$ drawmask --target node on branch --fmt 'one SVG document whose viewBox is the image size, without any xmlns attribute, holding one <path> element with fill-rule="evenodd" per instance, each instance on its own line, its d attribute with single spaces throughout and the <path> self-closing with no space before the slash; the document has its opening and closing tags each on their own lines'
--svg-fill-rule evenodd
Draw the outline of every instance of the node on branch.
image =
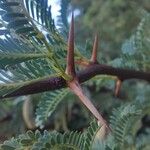
<svg viewBox="0 0 150 150">
<path fill-rule="evenodd" d="M 70 89 L 74 94 L 78 96 L 81 101 L 90 111 L 95 117 L 98 121 L 99 123 L 100 121 L 101 126 L 103 126 L 107 129 L 109 129 L 109 126 L 108 126 L 106 121 L 103 118 L 96 108 L 86 95 L 84 93 L 79 83 L 78 79 L 76 75 L 75 69 L 74 52 L 74 18 L 72 14 L 72 18 L 70 28 L 68 40 L 68 44 L 67 59 L 66 73 L 72 77 L 72 80 L 67 81 L 67 84 Z M 96 36 L 94 44 L 92 57 L 92 61 L 95 62 L 97 61 L 96 56 L 97 54 L 98 40 L 97 36 Z"/>
</svg>

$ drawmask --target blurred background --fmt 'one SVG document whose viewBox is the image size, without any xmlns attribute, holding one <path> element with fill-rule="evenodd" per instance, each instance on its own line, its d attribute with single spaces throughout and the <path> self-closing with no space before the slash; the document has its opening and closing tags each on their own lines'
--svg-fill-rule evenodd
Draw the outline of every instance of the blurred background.
<svg viewBox="0 0 150 150">
<path fill-rule="evenodd" d="M 148 19 L 141 25 L 142 20 L 150 11 L 150 0 L 76 0 L 71 0 L 67 11 L 68 19 L 68 23 L 70 20 L 70 15 L 73 9 L 74 10 L 75 16 L 75 39 L 76 45 L 81 51 L 84 56 L 90 57 L 93 40 L 96 33 L 99 33 L 99 62 L 119 67 L 133 68 L 137 70 L 150 71 L 149 59 L 150 50 L 148 46 L 150 42 L 150 39 L 145 42 L 143 37 L 141 42 L 145 46 L 141 49 L 139 45 L 135 46 L 131 45 L 139 39 L 134 38 L 134 35 L 139 34 L 144 37 L 150 37 L 149 30 L 150 24 Z M 2 142 L 10 137 L 15 136 L 28 130 L 34 130 L 38 129 L 42 131 L 45 130 L 51 130 L 55 129 L 61 132 L 73 130 L 83 131 L 89 124 L 93 117 L 90 113 L 79 101 L 77 97 L 70 93 L 60 104 L 53 115 L 49 118 L 44 127 L 40 129 L 35 126 L 35 114 L 36 106 L 40 100 L 41 94 L 35 95 L 0 101 L 0 142 Z M 93 79 L 83 85 L 84 90 L 88 96 L 92 99 L 94 104 L 102 113 L 104 117 L 108 119 L 113 109 L 122 104 L 127 102 L 136 100 L 138 101 L 145 100 L 150 98 L 150 87 L 145 81 L 138 82 L 135 80 L 124 82 L 118 98 L 114 96 L 115 79 L 111 77 L 99 76 Z M 52 13 L 56 26 L 59 21 L 59 14 L 60 6 L 63 1 L 59 0 L 49 0 L 49 3 L 52 7 Z M 150 127 L 150 118 L 148 113 L 139 124 L 139 133 Z M 139 29 L 142 26 L 142 31 Z"/>
</svg>

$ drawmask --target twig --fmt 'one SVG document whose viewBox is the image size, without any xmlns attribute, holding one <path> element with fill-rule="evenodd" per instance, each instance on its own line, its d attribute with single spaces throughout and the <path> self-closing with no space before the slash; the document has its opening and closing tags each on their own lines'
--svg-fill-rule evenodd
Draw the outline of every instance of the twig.
<svg viewBox="0 0 150 150">
<path fill-rule="evenodd" d="M 139 79 L 145 81 L 150 82 L 150 73 L 148 72 L 139 71 L 127 69 L 117 68 L 105 65 L 99 64 L 94 64 L 90 66 L 81 71 L 77 72 L 76 75 L 79 81 L 79 83 L 83 83 L 83 82 L 87 81 L 97 75 L 112 75 L 118 77 L 124 81 L 132 79 Z M 19 96 L 33 94 L 39 93 L 47 91 L 50 91 L 67 87 L 66 81 L 61 77 L 51 77 L 44 79 L 39 81 L 39 80 L 24 86 L 23 86 L 17 90 L 9 94 L 7 94 L 4 96 L 0 96 L 1 99 L 4 98 Z"/>
</svg>

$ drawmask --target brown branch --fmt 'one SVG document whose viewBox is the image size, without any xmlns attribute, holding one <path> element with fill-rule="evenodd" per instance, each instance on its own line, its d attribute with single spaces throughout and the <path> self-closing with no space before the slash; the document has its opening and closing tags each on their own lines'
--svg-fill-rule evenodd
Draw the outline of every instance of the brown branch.
<svg viewBox="0 0 150 150">
<path fill-rule="evenodd" d="M 87 81 L 93 77 L 97 75 L 112 75 L 117 77 L 121 80 L 124 81 L 130 79 L 138 79 L 150 82 L 150 73 L 148 72 L 138 71 L 127 69 L 115 68 L 110 66 L 99 64 L 94 64 L 90 66 L 79 72 L 77 72 L 77 75 L 76 75 L 79 81 L 79 83 L 83 83 L 83 82 Z M 67 87 L 66 81 L 61 77 L 53 77 L 38 81 L 37 81 L 28 85 L 26 85 L 15 91 L 7 95 L 3 96 L 0 97 L 1 99 L 4 98 L 19 96 L 24 95 L 34 94 L 43 92 L 48 91 L 54 90 L 62 88 Z"/>
</svg>

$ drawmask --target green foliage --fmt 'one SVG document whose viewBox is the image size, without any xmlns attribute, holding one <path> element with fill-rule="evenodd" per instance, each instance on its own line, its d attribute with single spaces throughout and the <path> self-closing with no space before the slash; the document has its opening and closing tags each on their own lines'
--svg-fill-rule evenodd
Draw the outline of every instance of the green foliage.
<svg viewBox="0 0 150 150">
<path fill-rule="evenodd" d="M 92 146 L 94 142 L 95 137 L 97 133 L 100 129 L 98 125 L 99 124 L 97 124 L 94 122 L 92 122 L 90 126 L 88 128 L 85 134 L 84 135 L 85 138 L 84 147 L 83 149 L 90 150 L 92 149 Z"/>
<path fill-rule="evenodd" d="M 54 76 L 61 76 L 66 79 L 65 71 L 67 46 L 66 41 L 66 37 L 68 30 L 68 14 L 69 0 L 62 0 L 60 14 L 57 25 L 59 26 L 59 30 L 56 26 L 52 17 L 51 8 L 48 4 L 48 0 L 0 0 L 0 60 L 0 97 L 10 94 L 24 86 Z M 56 149 L 61 150 L 119 150 L 146 150 L 150 149 L 150 131 L 144 126 L 144 132 L 139 133 L 139 130 L 143 127 L 141 121 L 144 116 L 150 114 L 150 104 L 149 100 L 150 94 L 150 89 L 148 84 L 143 82 L 139 84 L 135 81 L 124 83 L 123 90 L 123 98 L 114 98 L 112 93 L 110 92 L 113 88 L 116 77 L 103 75 L 95 77 L 86 83 L 87 89 L 89 96 L 96 98 L 94 102 L 102 107 L 101 110 L 106 117 L 110 116 L 110 125 L 112 129 L 112 133 L 105 139 L 100 139 L 101 129 L 95 121 L 91 123 L 87 130 L 82 132 L 72 131 L 61 133 L 57 132 L 39 131 L 34 132 L 29 131 L 25 134 L 23 134 L 18 137 L 4 142 L 1 146 L 1 150 L 26 150 L 24 149 L 41 150 Z M 124 38 L 130 35 L 132 30 L 129 24 L 131 22 L 128 19 L 132 12 L 130 7 L 128 1 L 117 0 L 106 2 L 101 0 L 99 4 L 95 1 L 81 2 L 86 10 L 81 10 L 80 14 L 87 13 L 83 20 L 87 28 L 80 26 L 82 28 L 86 29 L 86 34 L 92 32 L 87 30 L 94 26 L 94 30 L 98 30 L 101 25 L 103 38 L 102 47 L 106 49 L 106 54 L 109 47 L 114 55 L 105 57 L 99 61 L 104 62 L 109 60 L 108 64 L 119 67 L 136 69 L 145 71 L 149 71 L 149 56 L 150 32 L 149 28 L 150 22 L 150 16 L 148 11 L 143 11 L 142 19 L 134 33 L 131 37 L 124 42 Z M 49 117 L 54 113 L 56 113 L 57 107 L 63 100 L 66 100 L 69 92 L 67 88 L 44 93 L 36 96 L 34 107 L 36 111 L 36 117 L 35 121 L 37 127 L 44 128 Z M 21 118 L 23 97 L 13 98 L 7 103 L 0 102 L 0 122 L 4 122 L 3 121 L 8 112 L 12 114 L 12 121 L 0 125 L 3 134 L 8 133 L 12 136 L 25 131 L 25 125 L 23 119 Z M 89 58 L 91 53 L 92 46 L 91 41 L 87 41 L 84 47 L 82 45 L 75 47 L 75 59 Z M 120 57 L 110 61 L 111 56 L 113 59 L 117 51 L 112 51 L 119 45 L 113 44 L 116 42 L 123 42 Z M 76 106 L 73 112 L 69 112 L 69 108 L 73 106 L 72 102 L 67 111 L 68 115 L 66 120 L 72 124 L 72 120 L 70 118 L 70 114 L 74 113 L 74 118 L 78 117 L 78 107 Z M 82 122 L 88 122 L 92 119 L 86 113 Z M 79 39 L 85 39 L 83 35 L 79 34 Z M 102 88 L 110 93 L 109 95 L 105 92 L 101 92 Z M 117 15 L 123 12 L 125 16 Z M 137 25 L 138 20 L 136 17 L 135 24 Z M 109 114 L 113 108 L 112 115 Z M 76 69 L 81 69 L 78 65 Z M 77 28 L 78 32 L 81 30 Z M 118 32 L 120 34 L 114 35 Z M 128 12 L 128 6 L 130 9 Z M 93 90 L 93 93 L 89 91 Z"/>
<path fill-rule="evenodd" d="M 41 129 L 43 125 L 44 127 L 44 124 L 48 117 L 52 115 L 51 114 L 58 108 L 56 108 L 59 104 L 67 95 L 69 91 L 67 90 L 69 89 L 60 89 L 62 90 L 57 90 L 53 92 L 49 92 L 45 94 L 42 96 L 40 101 L 38 105 L 38 107 L 36 111 L 36 125 L 41 127 Z"/>
<path fill-rule="evenodd" d="M 148 56 L 150 51 L 149 44 L 150 44 L 149 40 L 150 36 L 149 30 L 150 18 L 150 14 L 147 12 L 143 12 L 143 16 L 141 21 L 138 26 L 137 29 L 133 35 L 127 40 L 123 43 L 122 48 L 122 52 L 121 57 L 116 59 L 113 61 L 115 66 L 121 67 L 134 68 L 141 70 L 149 70 L 149 66 L 150 60 Z"/>
<path fill-rule="evenodd" d="M 60 1 L 61 5 L 60 14 L 59 18 L 58 25 L 60 29 L 62 34 L 66 37 L 68 32 L 68 22 L 67 18 L 68 14 L 68 9 L 70 0 L 62 0 Z"/>
<path fill-rule="evenodd" d="M 11 140 L 7 141 L 4 142 L 1 146 L 2 150 L 14 149 L 26 149 L 24 148 L 41 150 L 45 148 L 46 149 L 64 149 L 66 150 L 70 148 L 70 149 L 85 150 L 93 150 L 91 149 L 98 150 L 101 146 L 102 150 L 111 150 L 120 149 L 124 150 L 129 149 L 132 147 L 137 149 L 144 150 L 149 147 L 149 141 L 148 143 L 149 135 L 149 131 L 146 133 L 142 135 L 136 136 L 136 133 L 139 128 L 139 124 L 138 120 L 146 113 L 145 111 L 145 107 L 149 107 L 150 109 L 150 104 L 149 102 L 149 106 L 147 102 L 143 102 L 139 105 L 137 102 L 132 103 L 134 104 L 130 104 L 121 106 L 113 111 L 110 122 L 112 131 L 112 135 L 109 135 L 104 142 L 100 141 L 99 134 L 100 131 L 101 133 L 101 128 L 95 121 L 91 123 L 87 130 L 81 134 L 82 133 L 72 132 L 67 132 L 63 134 L 53 131 L 55 132 L 49 132 L 45 131 L 42 135 L 38 130 L 34 133 L 30 131 L 23 135 L 21 135 L 16 139 L 12 138 Z"/>
<path fill-rule="evenodd" d="M 4 68 L 6 65 L 10 65 L 11 64 L 12 65 L 18 63 L 24 62 L 32 59 L 36 59 L 39 58 L 46 57 L 46 54 L 31 54 L 33 53 L 29 54 L 14 54 L 14 55 L 9 53 L 7 54 L 8 53 L 2 54 L 4 53 L 0 54 L 0 61 L 1 65 L 0 63 L 0 68 Z"/>
<path fill-rule="evenodd" d="M 65 49 L 64 43 L 63 39 L 59 36 L 55 27 L 53 19 L 51 17 L 51 8 L 47 5 L 47 1 L 44 1 L 45 6 L 42 1 L 26 1 L 26 9 L 24 6 L 23 1 L 18 2 L 18 1 L 9 2 L 5 1 L 0 1 L 0 7 L 3 13 L 1 22 L 2 26 L 1 25 L 2 30 L 1 35 L 3 34 L 4 38 L 0 40 L 0 68 L 2 69 L 1 74 L 0 81 L 8 83 L 8 85 L 1 84 L 1 91 L 0 96 L 10 93 L 9 89 L 15 90 L 15 89 L 20 87 L 25 84 L 21 81 L 29 82 L 35 79 L 42 77 L 44 78 L 56 72 L 59 74 L 63 74 L 63 69 L 59 64 L 57 59 L 61 59 L 64 58 L 64 53 L 63 55 Z M 40 24 L 42 24 L 46 34 L 42 34 L 39 28 Z M 30 17 L 27 11 L 29 11 Z M 34 11 L 36 7 L 36 12 Z M 55 49 L 51 49 L 55 47 Z M 39 21 L 39 23 L 36 22 Z M 12 87 L 16 88 L 14 89 Z"/>
<path fill-rule="evenodd" d="M 30 12 L 31 15 L 34 20 L 36 21 L 44 27 L 50 32 L 55 32 L 55 26 L 53 18 L 52 20 L 51 10 L 51 6 L 48 6 L 48 0 L 43 0 L 45 1 L 39 0 L 25 0 L 27 11 Z"/>
<path fill-rule="evenodd" d="M 20 135 L 17 139 L 12 138 L 10 141 L 5 141 L 4 144 L 1 145 L 1 149 L 4 150 L 17 150 L 15 149 L 23 150 L 27 148 L 29 149 L 42 150 L 54 149 L 71 150 L 79 150 L 86 149 L 90 148 L 86 146 L 93 144 L 92 143 L 91 139 L 95 137 L 92 135 L 96 134 L 97 130 L 101 129 L 100 128 L 97 124 L 96 122 L 92 122 L 91 125 L 87 131 L 88 136 L 86 136 L 80 133 L 76 132 L 70 132 L 62 134 L 55 131 L 51 132 L 48 132 L 46 131 L 42 134 L 38 131 L 35 132 L 35 135 L 33 132 L 29 131 L 25 134 L 24 135 Z M 90 140 L 90 144 L 89 142 Z"/>
<path fill-rule="evenodd" d="M 77 23 L 77 27 L 79 24 L 80 28 L 78 28 L 76 32 L 79 34 L 82 32 L 82 35 L 78 37 L 78 41 L 82 43 L 86 43 L 84 37 L 91 37 L 97 31 L 100 35 L 101 39 L 100 41 L 101 49 L 106 51 L 103 51 L 103 58 L 107 61 L 109 62 L 111 58 L 116 58 L 116 56 L 120 54 L 120 47 L 126 38 L 128 38 L 133 32 L 141 18 L 141 14 L 139 10 L 144 8 L 148 13 L 150 11 L 149 2 L 148 0 L 137 1 L 131 0 L 114 0 L 110 1 L 102 0 L 96 1 L 98 0 L 81 0 L 83 1 L 76 0 L 72 0 L 72 3 L 76 10 L 80 11 L 80 13 L 78 16 Z"/>
<path fill-rule="evenodd" d="M 113 111 L 113 116 L 112 114 L 111 119 L 110 121 L 112 125 L 112 128 L 114 132 L 113 132 L 115 139 L 116 143 L 118 143 L 121 147 L 123 143 L 124 144 L 125 144 L 127 139 L 125 138 L 129 138 L 126 136 L 129 134 L 129 130 L 131 130 L 131 123 L 132 121 L 132 125 L 133 127 L 133 123 L 134 117 L 137 117 L 137 120 L 141 114 L 141 110 L 136 108 L 136 106 L 129 104 L 130 105 L 120 107 L 120 108 Z"/>
</svg>

